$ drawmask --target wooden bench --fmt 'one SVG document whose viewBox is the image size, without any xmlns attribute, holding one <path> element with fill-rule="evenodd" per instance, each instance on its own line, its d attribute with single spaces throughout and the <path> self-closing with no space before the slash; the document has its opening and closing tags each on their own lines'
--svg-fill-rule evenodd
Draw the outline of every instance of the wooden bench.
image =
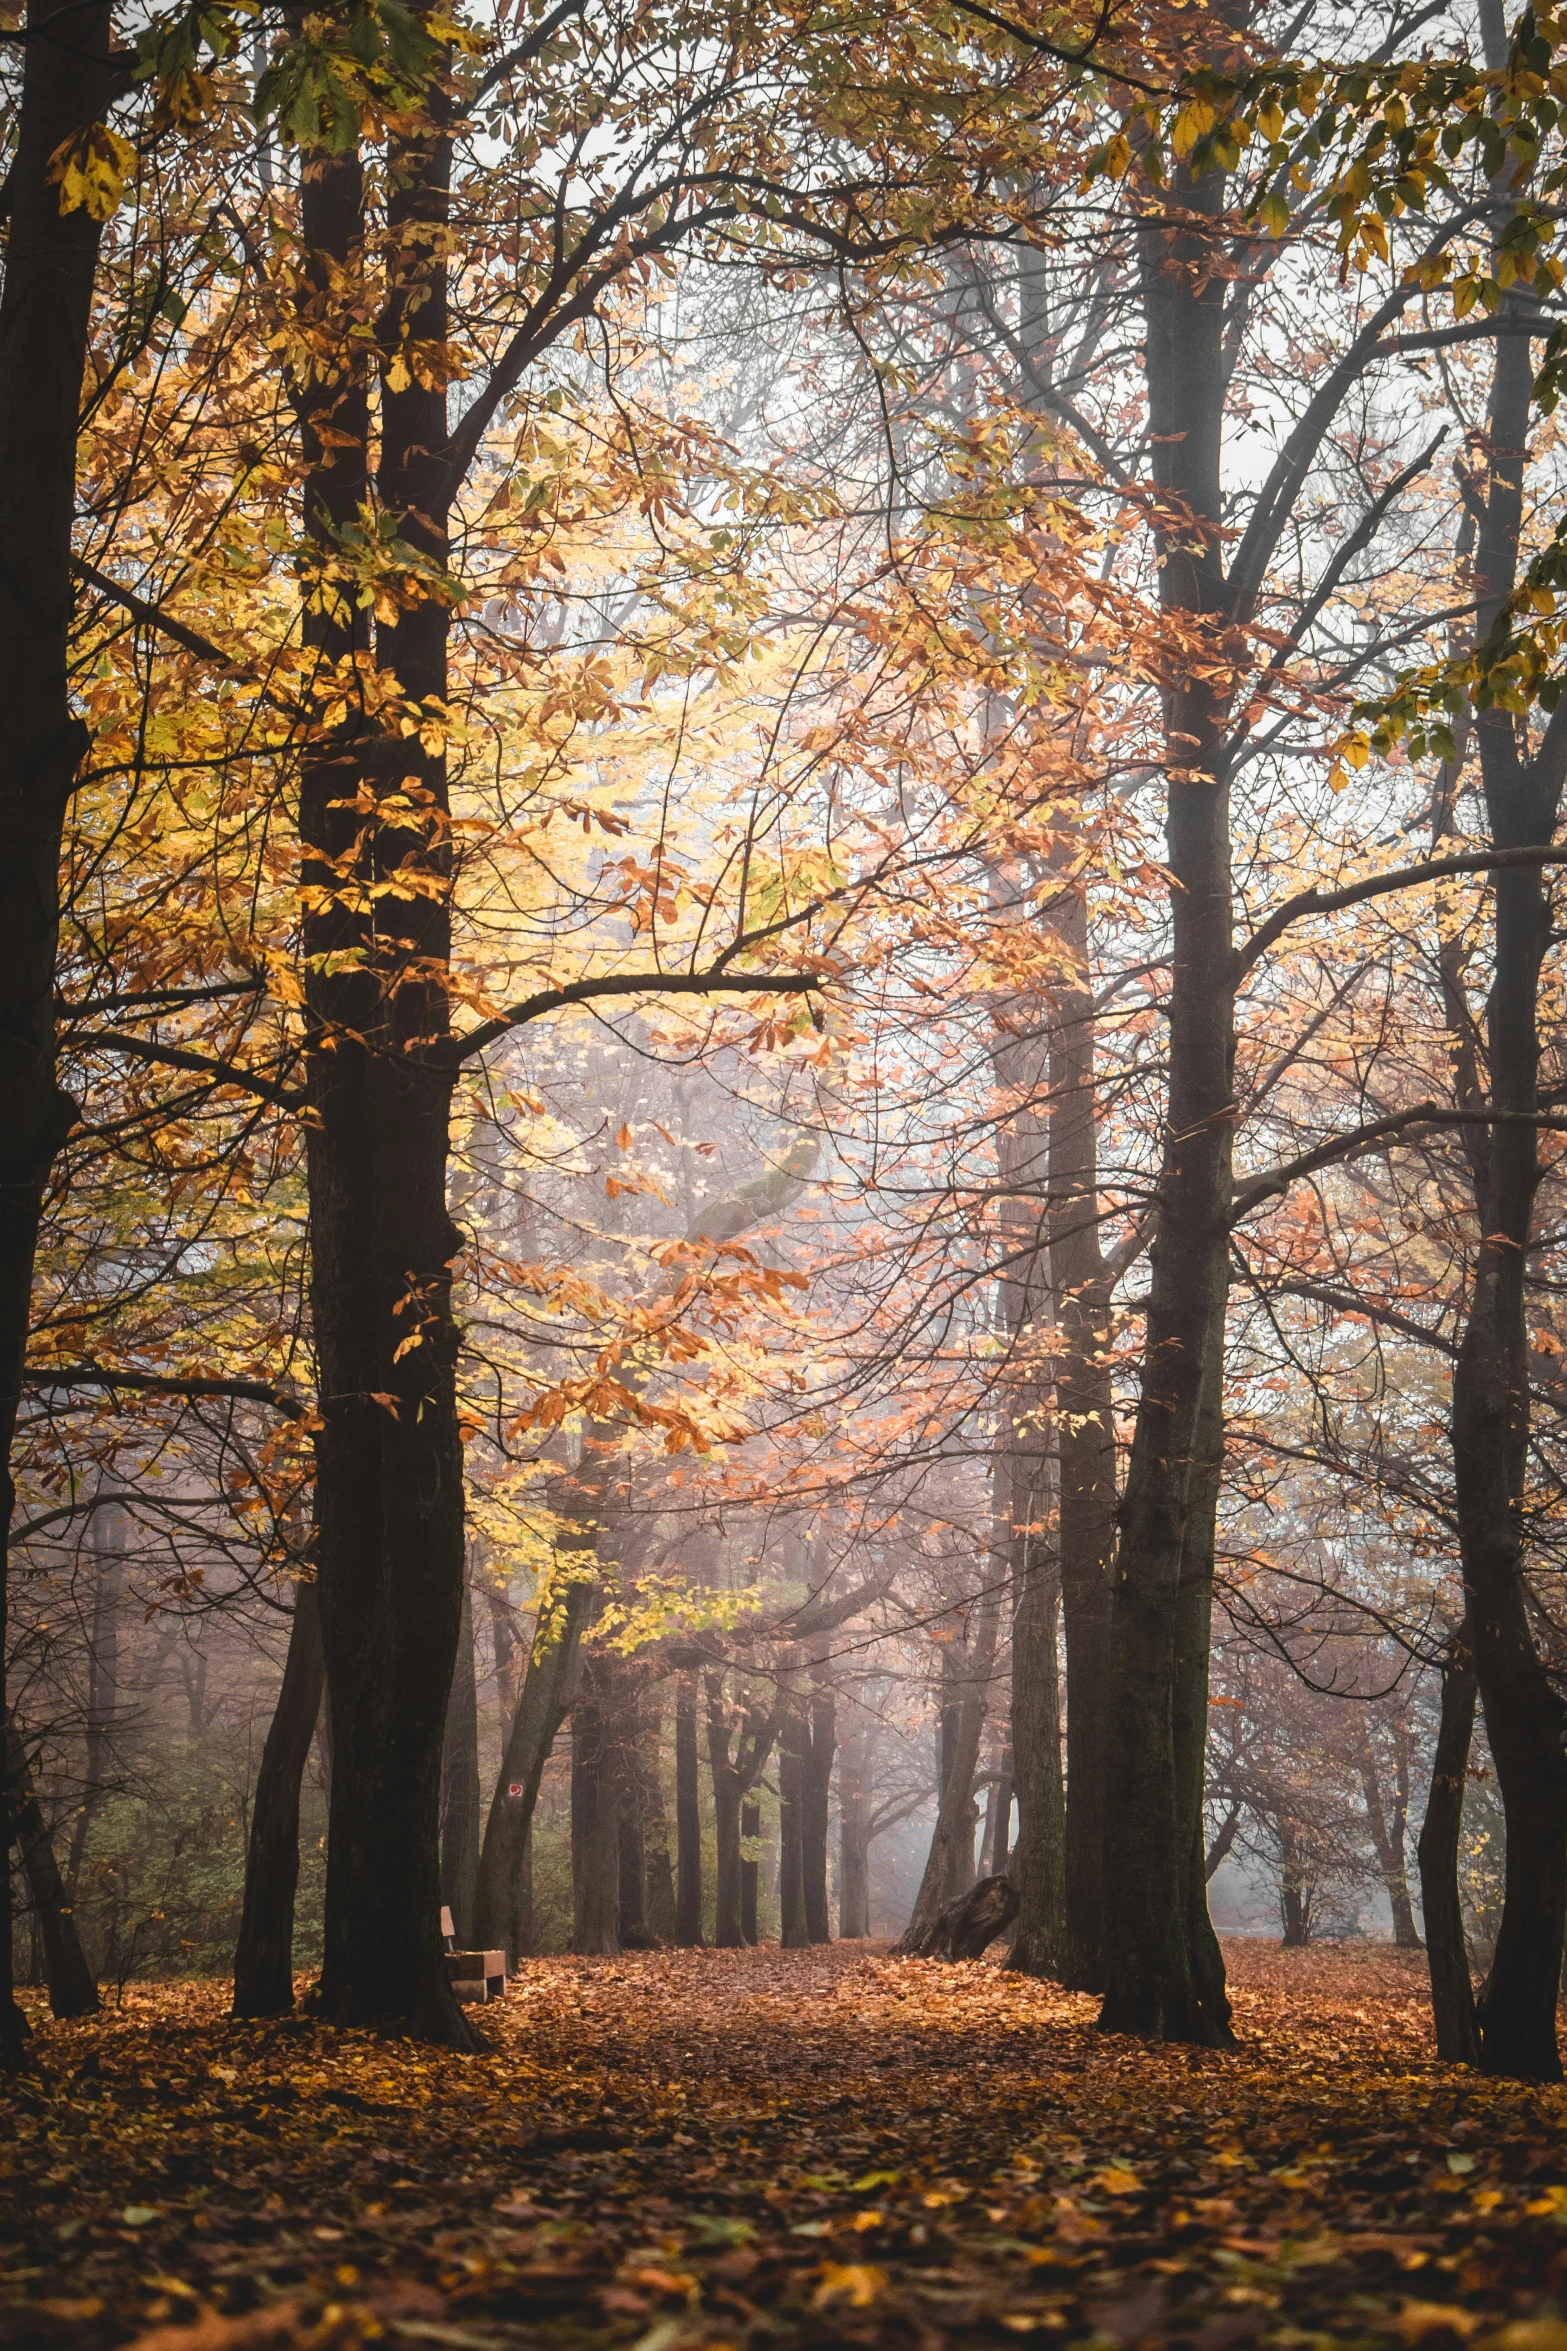
<svg viewBox="0 0 1567 2351">
<path fill-rule="evenodd" d="M 506 1990 L 505 1952 L 497 1949 L 479 1952 L 447 1951 L 446 1961 L 457 1997 L 463 2002 L 483 2002 L 503 1998 Z"/>
<path fill-rule="evenodd" d="M 459 2000 L 468 2003 L 481 2003 L 505 1997 L 506 1988 L 505 1953 L 500 1950 L 478 1951 L 458 1951 L 451 1909 L 443 1906 L 441 1913 L 441 1933 L 448 1972 Z"/>
</svg>

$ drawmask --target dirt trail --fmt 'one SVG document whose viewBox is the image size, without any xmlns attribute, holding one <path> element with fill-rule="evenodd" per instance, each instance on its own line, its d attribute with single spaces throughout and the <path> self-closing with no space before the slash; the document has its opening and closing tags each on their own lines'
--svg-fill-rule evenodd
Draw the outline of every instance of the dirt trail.
<svg viewBox="0 0 1567 2351">
<path fill-rule="evenodd" d="M 1240 1942 L 1228 1946 L 1242 2051 L 1231 2058 L 1098 2037 L 1092 2001 L 982 1967 L 896 1962 L 876 1945 L 535 1962 L 485 2021 L 491 2050 L 465 2059 L 313 2027 L 228 2024 L 218 1985 L 146 1987 L 101 2021 L 38 2030 L 45 2083 L 0 2095 L 0 2344 L 144 2342 L 148 2351 L 243 2351 L 367 2342 L 679 2351 L 685 2346 L 939 2342 L 1030 2334 L 1093 2346 L 1424 2343 L 1436 2351 L 1567 2351 L 1567 2093 L 1488 2084 L 1431 2057 L 1420 1957 L 1345 1949 L 1292 1954 Z"/>
</svg>

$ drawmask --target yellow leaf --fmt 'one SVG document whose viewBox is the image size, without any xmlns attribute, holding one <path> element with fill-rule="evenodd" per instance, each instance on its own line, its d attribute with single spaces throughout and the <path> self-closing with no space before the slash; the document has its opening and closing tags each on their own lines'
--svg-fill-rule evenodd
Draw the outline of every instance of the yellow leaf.
<svg viewBox="0 0 1567 2351">
<path fill-rule="evenodd" d="M 834 2300 L 845 2299 L 855 2308 L 868 2307 L 886 2289 L 887 2275 L 880 2267 L 868 2264 L 840 2264 L 828 2261 L 823 2263 L 821 2281 L 813 2298 L 813 2307 L 820 2308 Z"/>
<path fill-rule="evenodd" d="M 1411 2300 L 1387 2322 L 1407 2345 L 1416 2345 L 1434 2332 L 1449 2331 L 1464 2339 L 1485 2323 L 1481 2316 L 1457 2305 L 1444 2305 Z M 1567 2330 L 1557 2329 L 1558 2333 L 1567 2334 Z"/>
<path fill-rule="evenodd" d="M 386 371 L 386 387 L 395 394 L 407 391 L 410 387 L 412 379 L 403 355 L 399 354 L 394 357 Z"/>
<path fill-rule="evenodd" d="M 135 162 L 134 145 L 103 124 L 91 124 L 57 149 L 48 166 L 49 177 L 61 187 L 60 211 L 64 214 L 84 207 L 93 219 L 106 222 L 118 207 L 123 197 L 125 181 Z"/>
<path fill-rule="evenodd" d="M 1137 2174 L 1128 2167 L 1112 2164 L 1096 2174 L 1092 2183 L 1110 2195 L 1124 2195 L 1138 2192 L 1143 2185 Z"/>
</svg>

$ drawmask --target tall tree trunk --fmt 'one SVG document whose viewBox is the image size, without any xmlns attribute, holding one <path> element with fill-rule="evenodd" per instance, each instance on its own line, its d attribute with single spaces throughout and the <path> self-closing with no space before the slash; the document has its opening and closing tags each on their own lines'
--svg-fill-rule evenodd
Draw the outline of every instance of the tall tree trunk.
<svg viewBox="0 0 1567 2351">
<path fill-rule="evenodd" d="M 464 1590 L 458 1649 L 449 1695 L 442 1762 L 441 1815 L 441 1886 L 443 1901 L 451 1910 L 460 1949 L 470 1948 L 477 1918 L 477 1888 L 480 1848 L 480 1808 L 477 1692 L 471 1598 Z"/>
<path fill-rule="evenodd" d="M 844 1766 L 839 1775 L 840 1835 L 838 1886 L 839 1906 L 838 1932 L 842 1939 L 866 1939 L 870 1934 L 869 1844 L 869 1797 L 850 1776 L 847 1749 Z"/>
<path fill-rule="evenodd" d="M 1216 1513 L 1222 1479 L 1224 1448 L 1223 1387 L 1224 1368 L 1223 1323 L 1217 1319 L 1210 1331 L 1186 1518 L 1181 1575 L 1176 1607 L 1171 1720 L 1178 1832 L 1186 1854 L 1186 1938 L 1191 1977 L 1205 2017 L 1227 2032 L 1231 2013 L 1222 1952 L 1207 1905 L 1208 1878 L 1204 1806 L 1210 1710 L 1209 1683 Z"/>
<path fill-rule="evenodd" d="M 617 1816 L 618 1939 L 620 1947 L 632 1950 L 647 1948 L 648 1938 L 646 1911 L 646 1853 L 645 1832 L 640 1812 L 633 1804 L 622 1805 Z"/>
<path fill-rule="evenodd" d="M 311 746 L 301 778 L 312 1303 L 321 1374 L 316 1500 L 318 1587 L 334 1747 L 319 2013 L 340 2024 L 397 2024 L 458 2048 L 477 2045 L 451 1986 L 439 1937 L 441 1753 L 464 1594 L 463 1465 L 456 1402 L 452 1269 L 461 1241 L 447 1208 L 451 839 L 444 750 L 352 717 Z M 365 180 L 359 153 L 306 153 L 300 178 L 305 302 L 342 356 L 294 388 L 305 447 L 305 564 L 330 590 L 307 601 L 305 642 L 335 672 L 369 650 L 351 556 L 367 499 L 370 442 L 366 358 L 381 370 L 376 510 L 411 552 L 395 614 L 378 619 L 373 655 L 410 703 L 444 711 L 448 685 L 446 395 L 408 366 L 407 338 L 438 349 L 447 335 L 446 245 L 450 144 L 439 128 L 413 127 L 388 139 L 384 173 L 387 280 L 373 350 L 358 330 L 364 295 Z"/>
<path fill-rule="evenodd" d="M 763 1769 L 777 1734 L 785 1702 L 782 1698 L 765 1719 L 756 1712 L 748 1694 L 742 1694 L 733 1726 L 723 1696 L 722 1670 L 705 1675 L 708 1746 L 714 1803 L 716 1859 L 716 1912 L 714 1942 L 719 1949 L 743 1947 L 741 1825 L 741 1805 Z"/>
<path fill-rule="evenodd" d="M 995 1778 L 990 1789 L 983 1842 L 982 1875 L 1001 1875 L 1007 1872 L 1011 1856 L 1010 1819 L 1013 1801 L 1013 1748 L 1009 1737 L 999 1752 Z"/>
<path fill-rule="evenodd" d="M 661 1698 L 658 1706 L 645 1711 L 635 1762 L 645 1845 L 645 1923 L 649 1936 L 666 1945 L 677 1941 L 677 1901 L 661 1766 L 663 1715 Z"/>
<path fill-rule="evenodd" d="M 479 1867 L 476 1937 L 478 1947 L 504 1947 L 513 1960 L 525 1946 L 518 1904 L 538 1787 L 556 1737 L 574 1700 L 581 1672 L 581 1636 L 593 1612 L 597 1501 L 574 1526 L 570 1519 L 577 1487 L 562 1480 L 555 1497 L 563 1521 L 554 1574 L 541 1599 L 534 1638 L 486 1824 Z"/>
<path fill-rule="evenodd" d="M 1280 1893 L 1282 1931 L 1281 1940 L 1283 1948 L 1304 1949 L 1309 1943 L 1314 1881 L 1312 1874 L 1289 1830 L 1286 1826 L 1281 1831 L 1281 1870 Z"/>
<path fill-rule="evenodd" d="M 973 1878 L 973 1790 L 999 1632 L 1000 1594 L 992 1583 L 974 1603 L 974 1632 L 967 1653 L 946 1784 L 940 1800 L 936 1825 L 915 1905 L 899 1949 L 916 1949 L 951 1899 L 954 1878 L 963 1877 L 957 1892 L 966 1892 Z"/>
<path fill-rule="evenodd" d="M 232 2013 L 237 2019 L 290 2014 L 294 2006 L 292 1948 L 299 1859 L 299 1814 L 302 1777 L 322 1705 L 325 1676 L 315 1584 L 298 1584 L 283 1677 L 256 1780 L 247 1855 L 242 1914 L 235 1956 Z"/>
<path fill-rule="evenodd" d="M 778 1777 L 780 1854 L 779 1877 L 780 1940 L 784 1949 L 803 1948 L 809 1940 L 806 1912 L 804 1856 L 804 1788 L 806 1769 L 806 1731 L 803 1700 L 797 1692 L 788 1694 L 780 1732 Z"/>
<path fill-rule="evenodd" d="M 1451 1431 L 1469 1639 L 1506 1821 L 1506 1879 L 1502 1921 L 1480 2018 L 1481 2064 L 1490 2073 L 1536 2080 L 1561 2079 L 1556 2017 L 1567 1909 L 1567 1713 L 1535 1644 L 1526 1585 L 1521 1519 L 1528 1460 L 1530 1400 L 1525 1302 L 1540 1168 L 1537 1137 L 1540 979 L 1551 940 L 1551 905 L 1540 868 L 1499 871 L 1494 878 L 1494 946 L 1486 1022 L 1492 1124 L 1477 1169 L 1478 1242 L 1469 1311 L 1454 1372 Z M 1476 544 L 1476 628 L 1482 636 L 1501 612 L 1517 575 L 1532 379 L 1528 340 L 1519 335 L 1497 338 L 1486 450 L 1490 481 Z M 1555 712 L 1533 758 L 1524 722 L 1498 704 L 1478 714 L 1474 730 L 1491 838 L 1499 849 L 1549 842 L 1558 822 L 1567 756 L 1567 713 Z M 1485 11 L 1486 54 L 1504 57 L 1506 37 L 1499 6 Z"/>
<path fill-rule="evenodd" d="M 1014 1663 L 1013 1724 L 1013 1767 L 1019 1807 L 1019 1835 L 1009 1873 L 1019 1892 L 1019 1908 L 1007 1964 L 1019 1972 L 1059 1978 L 1064 1950 L 1065 1795 L 1062 1782 L 1059 1695 L 1059 1578 L 1042 1535 L 1038 1530 L 1044 1511 L 1043 1500 L 1025 1505 L 1013 1532 L 1014 1658 L 1023 1657 L 1028 1665 L 1020 1680 Z"/>
<path fill-rule="evenodd" d="M 830 1688 L 816 1687 L 810 1698 L 801 1795 L 801 1831 L 803 1890 L 806 1936 L 810 1944 L 827 1944 L 832 1940 L 828 1901 L 828 1843 L 831 1781 L 836 1744 L 836 1695 Z"/>
<path fill-rule="evenodd" d="M 42 1205 L 57 1155 L 77 1115 L 77 1104 L 58 1084 L 55 1021 L 60 869 L 65 814 L 88 737 L 71 706 L 68 659 L 79 409 L 101 227 L 84 206 L 63 214 L 50 160 L 81 130 L 104 117 L 110 94 L 110 0 L 30 0 L 26 12 L 17 139 L 6 182 L 9 208 L 0 309 L 0 704 L 6 715 L 0 742 L 0 1719 L 5 1719 L 6 1596 L 10 1529 L 16 1501 L 12 1458 L 31 1315 L 32 1282 Z M 0 2068 L 22 2063 L 20 2016 L 13 1999 L 11 1909 L 0 1903 Z M 10 1822 L 17 1806 L 0 1783 L 0 1823 Z"/>
<path fill-rule="evenodd" d="M 620 1949 L 620 1854 L 615 1699 L 602 1658 L 586 1667 L 572 1716 L 570 1821 L 573 1900 L 572 1950 L 580 1954 L 614 1956 Z"/>
<path fill-rule="evenodd" d="M 1391 1805 L 1385 1804 L 1375 1755 L 1368 1736 L 1363 1739 L 1359 1759 L 1359 1769 L 1368 1829 L 1389 1902 L 1396 1948 L 1419 1949 L 1421 1944 L 1409 1889 L 1405 1845 L 1407 1799 L 1402 1803 L 1395 1788 Z"/>
<path fill-rule="evenodd" d="M 1050 1189 L 1049 1130 L 1044 1105 L 1047 1054 L 1039 1039 L 1050 1017 L 1035 1000 L 1023 1036 L 1000 1024 L 991 1057 L 1003 1099 L 997 1136 L 998 1170 L 1007 1196 L 1002 1210 L 1003 1266 L 999 1284 L 1008 1353 L 999 1392 L 992 1465 L 997 1561 L 1012 1598 L 1011 1723 L 1019 1834 L 1009 1873 L 1019 1896 L 1009 1964 L 1023 1972 L 1057 1975 L 1062 1960 L 1064 1803 L 1061 1772 L 1058 1625 L 1059 1580 L 1051 1452 L 1057 1437 L 1050 1408 L 1046 1333 L 1054 1320 L 1042 1194 Z M 992 894 L 1016 896 L 1031 907 L 1033 890 L 1023 896 L 1000 869 L 992 870 Z M 954 1884 L 949 1900 L 967 1889 Z"/>
<path fill-rule="evenodd" d="M 762 1823 L 760 1802 L 749 1800 L 741 1807 L 741 1930 L 743 1942 L 754 1949 L 759 1941 L 759 1902 L 761 1866 L 759 1849 Z"/>
<path fill-rule="evenodd" d="M 740 1847 L 741 1796 L 731 1773 L 713 1772 L 715 1851 L 715 1908 L 714 1947 L 722 1949 L 742 1948 L 745 1943 L 741 1904 L 742 1861 Z"/>
<path fill-rule="evenodd" d="M 702 1835 L 700 1809 L 696 1674 L 692 1671 L 682 1671 L 677 1678 L 675 1763 L 676 1767 L 676 1833 L 678 1886 L 676 1942 L 684 1948 L 703 1947 L 702 1911 Z"/>
<path fill-rule="evenodd" d="M 72 1906 L 61 1879 L 51 1839 L 32 1781 L 22 1740 L 13 1718 L 7 1715 L 5 1743 L 6 1767 L 12 1828 L 20 1854 L 42 1942 L 52 2013 L 58 2018 L 74 2018 L 98 2012 L 99 2003 L 95 1981 L 82 1949 Z M 10 1913 L 9 1882 L 4 1887 L 4 1907 Z"/>
<path fill-rule="evenodd" d="M 107 1791 L 108 1770 L 118 1698 L 119 1617 L 125 1579 L 124 1512 L 116 1505 L 95 1509 L 89 1524 L 89 1546 L 95 1565 L 82 1797 L 73 1825 L 65 1869 L 66 1887 L 75 1902 L 90 1824 Z"/>
<path fill-rule="evenodd" d="M 1480 2053 L 1477 2017 L 1458 1882 L 1462 1819 L 1478 1686 L 1468 1625 L 1462 1623 L 1452 1638 L 1442 1672 L 1440 1720 L 1427 1807 L 1417 1846 L 1434 2026 L 1439 2058 L 1449 2062 L 1478 2065 Z"/>
<path fill-rule="evenodd" d="M 1188 1637 L 1204 1610 L 1188 1579 L 1211 1571 L 1213 1529 L 1187 1523 L 1216 1489 L 1193 1477 L 1210 1355 L 1221 1344 L 1228 1289 L 1232 1184 L 1234 986 L 1225 693 L 1212 664 L 1185 662 L 1165 690 L 1168 767 L 1167 836 L 1173 955 L 1167 1010 L 1168 1102 L 1159 1186 L 1161 1232 L 1153 1250 L 1142 1379 L 1112 1575 L 1110 1769 L 1105 1837 L 1107 1974 L 1101 2028 L 1228 2047 L 1232 2040 L 1223 2001 L 1213 2001 L 1205 1953 L 1192 1951 L 1192 1882 L 1201 1869 L 1189 1821 L 1189 1780 L 1176 1753 L 1177 1682 L 1183 1683 L 1182 1714 L 1206 1707 L 1207 1656 L 1195 1656 Z M 1224 189 L 1218 173 L 1193 182 L 1182 173 L 1173 190 L 1182 225 L 1167 228 L 1168 206 L 1139 228 L 1152 463 L 1162 504 L 1157 528 L 1161 606 L 1186 635 L 1226 616 L 1220 471 L 1225 270 L 1218 266 Z"/>
<path fill-rule="evenodd" d="M 515 1714 L 526 1668 L 526 1652 L 519 1636 L 514 1612 L 507 1598 L 491 1584 L 486 1589 L 486 1600 L 490 1617 L 496 1685 L 502 1721 L 509 1726 Z"/>
<path fill-rule="evenodd" d="M 1052 905 L 1051 919 L 1077 976 L 1055 996 L 1050 1023 L 1048 1213 L 1050 1283 L 1061 1344 L 1055 1362 L 1059 1574 L 1066 1656 L 1066 1773 L 1060 1978 L 1068 1988 L 1102 1993 L 1106 1983 L 1104 1845 L 1108 1776 L 1110 1576 L 1117 1498 L 1111 1363 L 1111 1301 L 1115 1277 L 1100 1248 L 1093 1000 L 1089 980 L 1086 893 L 1073 882 Z"/>
</svg>

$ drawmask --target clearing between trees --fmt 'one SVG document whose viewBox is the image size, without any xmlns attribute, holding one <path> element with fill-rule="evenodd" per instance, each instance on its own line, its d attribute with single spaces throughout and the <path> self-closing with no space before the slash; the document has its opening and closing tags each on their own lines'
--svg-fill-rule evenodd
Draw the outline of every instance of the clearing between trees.
<svg viewBox="0 0 1567 2351">
<path fill-rule="evenodd" d="M 1226 1947 L 1240 2049 L 1227 2055 L 1098 2035 L 1095 2000 L 988 1966 L 895 1960 L 878 1944 L 532 1961 L 481 2021 L 487 2049 L 471 2057 L 293 2021 L 234 2024 L 220 1981 L 131 1988 L 121 2009 L 63 2026 L 34 2015 L 39 2074 L 3 2091 L 0 2342 L 208 2351 L 358 2344 L 627 2346 L 629 2351 L 766 2343 L 1001 2341 L 1010 2333 L 1098 2346 L 1429 2343 L 1432 2351 L 1567 2351 L 1562 2282 L 1567 2245 L 1567 2091 L 1488 2079 L 1434 2059 L 1422 1958 L 1367 1946 L 1292 1953 L 1237 1940 Z"/>
</svg>

